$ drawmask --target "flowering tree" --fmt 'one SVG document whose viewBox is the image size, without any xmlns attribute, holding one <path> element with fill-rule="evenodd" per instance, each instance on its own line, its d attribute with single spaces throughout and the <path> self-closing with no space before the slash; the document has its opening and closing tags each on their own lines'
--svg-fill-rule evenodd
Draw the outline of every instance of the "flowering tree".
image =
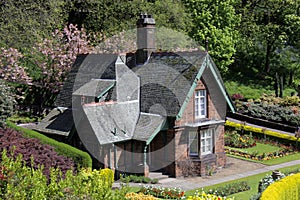
<svg viewBox="0 0 300 200">
<path fill-rule="evenodd" d="M 2 56 L 0 58 L 0 66 L 1 78 L 9 82 L 18 83 L 17 88 L 23 96 L 23 103 L 27 105 L 39 105 L 41 112 L 45 105 L 46 106 L 52 105 L 54 100 L 60 89 L 78 54 L 88 53 L 90 49 L 88 37 L 83 29 L 78 29 L 76 25 L 70 24 L 61 31 L 57 30 L 54 31 L 51 38 L 46 38 L 30 49 L 22 53 L 17 50 L 12 48 L 6 49 L 1 49 Z"/>
<path fill-rule="evenodd" d="M 39 77 L 35 80 L 35 85 L 42 87 L 53 92 L 58 92 L 64 81 L 74 62 L 76 58 L 77 54 L 84 54 L 90 51 L 89 43 L 87 37 L 87 35 L 83 29 L 78 29 L 76 25 L 71 24 L 65 27 L 62 31 L 56 30 L 52 35 L 52 39 L 45 39 L 34 47 L 33 48 L 35 56 L 33 61 L 41 72 Z"/>
</svg>

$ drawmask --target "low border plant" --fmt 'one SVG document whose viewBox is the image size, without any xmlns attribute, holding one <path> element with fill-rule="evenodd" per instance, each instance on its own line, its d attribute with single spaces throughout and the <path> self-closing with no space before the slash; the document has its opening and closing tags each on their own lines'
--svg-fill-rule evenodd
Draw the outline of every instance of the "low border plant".
<svg viewBox="0 0 300 200">
<path fill-rule="evenodd" d="M 249 190 L 251 189 L 247 182 L 243 181 L 239 182 L 237 182 L 225 185 L 225 186 L 215 188 L 210 190 L 205 193 L 209 194 L 213 194 L 217 196 L 221 196 L 223 197 L 231 195 L 237 193 Z"/>
<path fill-rule="evenodd" d="M 169 188 L 159 187 L 155 187 L 151 185 L 149 186 L 142 186 L 139 191 L 140 192 L 144 194 L 148 194 L 153 196 L 156 197 L 166 199 L 183 199 L 185 194 L 184 191 L 179 188 Z"/>
<path fill-rule="evenodd" d="M 193 196 L 189 196 L 185 198 L 188 200 L 234 200 L 234 198 L 230 198 L 218 196 L 213 194 L 209 194 L 205 193 L 202 189 L 201 193 L 200 191 L 196 191 L 194 195 Z"/>
</svg>

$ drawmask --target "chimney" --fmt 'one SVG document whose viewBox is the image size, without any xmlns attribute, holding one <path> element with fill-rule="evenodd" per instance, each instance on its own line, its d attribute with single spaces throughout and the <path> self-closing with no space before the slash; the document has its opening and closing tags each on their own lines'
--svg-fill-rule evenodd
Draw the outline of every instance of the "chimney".
<svg viewBox="0 0 300 200">
<path fill-rule="evenodd" d="M 151 17 L 153 16 L 145 14 L 141 14 L 140 17 L 137 22 L 137 49 L 138 47 L 137 54 L 137 59 L 136 57 L 137 64 L 144 64 L 150 56 L 151 52 L 155 51 L 156 47 L 155 46 L 155 20 Z"/>
</svg>

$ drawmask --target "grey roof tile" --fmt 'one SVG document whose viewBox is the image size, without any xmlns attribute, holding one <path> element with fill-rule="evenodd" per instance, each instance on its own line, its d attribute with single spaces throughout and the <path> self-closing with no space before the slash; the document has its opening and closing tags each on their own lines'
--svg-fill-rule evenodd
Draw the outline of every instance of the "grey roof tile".
<svg viewBox="0 0 300 200">
<path fill-rule="evenodd" d="M 90 54 L 88 55 L 79 55 L 76 60 L 66 80 L 60 93 L 59 94 L 55 103 L 56 106 L 67 107 L 72 107 L 72 93 L 88 82 L 92 79 L 115 79 L 115 62 L 117 58 L 118 54 Z"/>
<path fill-rule="evenodd" d="M 93 79 L 87 83 L 82 86 L 73 93 L 73 95 L 84 96 L 97 97 L 101 94 L 106 91 L 115 84 L 115 80 Z"/>
<path fill-rule="evenodd" d="M 134 134 L 132 139 L 138 140 L 141 141 L 147 141 L 152 137 L 159 132 L 165 121 L 165 118 L 161 116 L 147 113 L 141 113 L 139 119 L 135 128 Z"/>
<path fill-rule="evenodd" d="M 52 134 L 56 134 L 66 136 L 68 136 L 74 125 L 72 113 L 71 109 L 55 108 L 40 122 L 32 129 L 45 133 Z"/>
</svg>

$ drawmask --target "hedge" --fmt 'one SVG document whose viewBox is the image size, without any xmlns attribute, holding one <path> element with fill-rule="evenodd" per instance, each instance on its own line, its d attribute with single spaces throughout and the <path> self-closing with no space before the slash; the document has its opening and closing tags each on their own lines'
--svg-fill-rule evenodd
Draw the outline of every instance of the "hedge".
<svg viewBox="0 0 300 200">
<path fill-rule="evenodd" d="M 36 138 L 40 140 L 43 144 L 47 144 L 53 146 L 58 154 L 60 154 L 73 159 L 74 162 L 82 167 L 92 167 L 92 160 L 89 154 L 76 148 L 64 143 L 60 142 L 57 141 L 37 132 L 33 130 L 27 129 L 23 127 L 18 126 L 15 124 L 9 121 L 6 122 L 6 123 L 8 127 L 12 128 L 18 131 L 21 131 L 25 137 L 34 138 Z"/>
<path fill-rule="evenodd" d="M 263 192 L 261 197 L 260 200 L 268 200 L 272 199 L 281 200 L 299 200 L 300 198 L 300 174 L 295 174 L 286 177 L 272 184 Z"/>
<path fill-rule="evenodd" d="M 259 133 L 275 137 L 287 140 L 293 141 L 297 141 L 297 138 L 295 136 L 291 136 L 286 134 L 283 134 L 278 132 L 267 130 L 263 128 L 251 127 L 253 126 L 246 125 L 239 123 L 231 122 L 227 120 L 225 124 L 225 126 L 227 126 L 242 129 L 246 131 L 252 132 Z"/>
</svg>

